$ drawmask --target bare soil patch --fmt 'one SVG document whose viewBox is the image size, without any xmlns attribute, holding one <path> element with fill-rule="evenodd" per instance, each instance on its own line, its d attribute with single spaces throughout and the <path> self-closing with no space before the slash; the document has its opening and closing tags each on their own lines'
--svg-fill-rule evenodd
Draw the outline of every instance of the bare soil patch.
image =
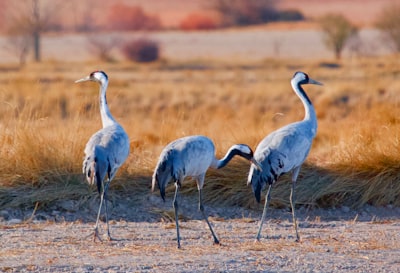
<svg viewBox="0 0 400 273">
<path fill-rule="evenodd" d="M 72 201 L 68 203 L 58 204 L 46 211 L 36 211 L 32 219 L 24 221 L 32 215 L 33 211 L 1 210 L 0 237 L 1 244 L 0 255 L 0 272 L 219 272 L 396 272 L 400 264 L 400 208 L 389 207 L 379 208 L 367 206 L 355 211 L 346 207 L 336 209 L 307 209 L 303 207 L 298 209 L 302 241 L 298 244 L 294 240 L 294 232 L 291 221 L 291 213 L 286 209 L 270 209 L 268 219 L 263 231 L 261 242 L 256 244 L 254 240 L 262 210 L 248 210 L 236 207 L 224 207 L 206 206 L 206 210 L 222 245 L 213 245 L 211 235 L 197 208 L 197 198 L 183 197 L 180 216 L 182 249 L 176 249 L 176 234 L 170 197 L 164 204 L 157 195 L 144 195 L 140 204 L 134 204 L 126 198 L 114 202 L 111 225 L 111 232 L 116 241 L 93 242 L 92 232 L 96 212 L 97 202 L 80 207 Z M 101 232 L 105 232 L 105 225 L 101 224 Z"/>
</svg>

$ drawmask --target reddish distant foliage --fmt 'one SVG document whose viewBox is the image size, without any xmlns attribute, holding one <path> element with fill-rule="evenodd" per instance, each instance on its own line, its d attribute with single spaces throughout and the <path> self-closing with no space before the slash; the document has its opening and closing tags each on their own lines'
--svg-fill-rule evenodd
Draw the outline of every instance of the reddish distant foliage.
<svg viewBox="0 0 400 273">
<path fill-rule="evenodd" d="M 160 19 L 156 16 L 149 15 L 145 13 L 141 7 L 135 6 L 131 6 L 119 3 L 112 6 L 109 11 L 108 16 L 108 25 L 111 30 L 117 30 L 121 31 L 128 30 L 156 30 L 161 28 Z"/>
<path fill-rule="evenodd" d="M 180 28 L 183 30 L 210 30 L 215 29 L 218 27 L 218 23 L 216 19 L 211 16 L 206 14 L 196 13 L 192 13 L 188 15 L 180 22 Z"/>
<path fill-rule="evenodd" d="M 132 61 L 141 62 L 149 62 L 156 61 L 159 57 L 159 46 L 157 42 L 146 38 L 141 38 L 126 43 L 122 48 L 122 52 L 127 59 Z"/>
</svg>

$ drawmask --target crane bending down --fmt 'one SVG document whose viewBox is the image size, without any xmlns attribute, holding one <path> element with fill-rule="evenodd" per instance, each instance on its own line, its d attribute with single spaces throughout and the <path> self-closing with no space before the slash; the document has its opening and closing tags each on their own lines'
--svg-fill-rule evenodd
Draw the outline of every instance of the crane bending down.
<svg viewBox="0 0 400 273">
<path fill-rule="evenodd" d="M 317 120 L 314 108 L 310 100 L 301 86 L 305 84 L 312 84 L 321 85 L 323 84 L 310 78 L 304 72 L 296 72 L 291 81 L 291 85 L 295 93 L 301 100 L 305 109 L 305 116 L 303 120 L 285 126 L 271 133 L 262 140 L 257 147 L 254 154 L 254 158 L 261 165 L 262 171 L 251 166 L 247 185 L 251 184 L 256 200 L 260 202 L 262 189 L 269 185 L 266 195 L 264 208 L 257 235 L 255 240 L 259 241 L 261 235 L 262 227 L 270 200 L 270 194 L 273 183 L 284 173 L 292 172 L 292 182 L 290 200 L 292 211 L 292 219 L 296 234 L 296 241 L 300 241 L 297 225 L 295 210 L 295 188 L 296 182 L 300 169 L 310 150 L 312 142 L 317 130 Z"/>
<path fill-rule="evenodd" d="M 174 179 L 176 188 L 173 202 L 173 206 L 175 210 L 175 217 L 178 248 L 181 248 L 178 219 L 178 202 L 177 198 L 179 189 L 186 176 L 192 177 L 196 180 L 199 193 L 199 208 L 212 234 L 215 245 L 220 243 L 212 228 L 204 211 L 202 200 L 202 190 L 206 173 L 209 167 L 216 169 L 222 168 L 236 155 L 246 158 L 258 166 L 258 163 L 253 158 L 253 152 L 250 147 L 244 144 L 236 144 L 231 147 L 223 159 L 219 160 L 215 157 L 215 148 L 213 142 L 207 137 L 198 135 L 185 137 L 176 140 L 168 144 L 163 150 L 160 156 L 152 178 L 152 191 L 154 191 L 157 182 L 161 196 L 165 202 L 165 189 L 170 180 Z"/>
<path fill-rule="evenodd" d="M 108 240 L 112 240 L 110 233 L 108 220 L 107 197 L 107 192 L 109 185 L 119 168 L 125 161 L 129 154 L 130 145 L 128 136 L 121 125 L 120 126 L 111 114 L 107 104 L 106 94 L 108 83 L 108 77 L 104 71 L 95 71 L 86 77 L 76 81 L 76 83 L 88 81 L 93 81 L 100 84 L 100 111 L 103 128 L 92 135 L 87 144 L 84 151 L 85 155 L 83 163 L 83 171 L 89 184 L 96 184 L 100 197 L 100 203 L 96 222 L 94 230 L 94 242 L 97 238 L 101 241 L 98 232 L 98 225 L 103 202 L 104 202 L 106 219 Z"/>
</svg>

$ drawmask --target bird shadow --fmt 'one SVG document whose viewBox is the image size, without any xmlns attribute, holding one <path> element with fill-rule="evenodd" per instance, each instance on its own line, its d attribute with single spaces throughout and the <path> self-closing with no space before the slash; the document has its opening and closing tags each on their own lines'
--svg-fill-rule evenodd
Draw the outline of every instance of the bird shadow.
<svg viewBox="0 0 400 273">
<path fill-rule="evenodd" d="M 312 164 L 304 164 L 300 173 L 296 188 L 297 201 L 296 210 L 297 216 L 300 222 L 325 222 L 340 220 L 353 221 L 382 221 L 400 218 L 400 208 L 392 205 L 390 199 L 385 205 L 377 205 L 376 200 L 383 200 L 378 196 L 374 195 L 371 199 L 366 198 L 362 203 L 363 194 L 372 189 L 359 187 L 355 191 L 353 185 L 360 182 L 360 178 L 353 178 L 355 184 L 349 183 L 348 173 L 344 171 L 337 171 Z M 259 205 L 255 200 L 250 187 L 246 187 L 244 177 L 238 179 L 237 172 L 246 174 L 248 170 L 248 165 L 240 163 L 239 165 L 228 166 L 220 173 L 216 171 L 206 178 L 204 190 L 204 203 L 205 211 L 211 221 L 223 221 L 238 220 L 251 222 L 258 221 L 261 217 L 263 206 L 263 197 Z M 129 183 L 123 184 L 122 180 L 112 184 L 108 192 L 110 224 L 116 221 L 139 222 L 173 222 L 175 217 L 172 205 L 174 185 L 170 182 L 164 203 L 158 192 L 151 192 L 151 176 L 147 174 L 129 177 Z M 1 209 L 0 223 L 23 221 L 76 222 L 94 223 L 100 199 L 94 189 L 93 193 L 83 199 L 56 200 L 47 206 L 31 207 L 27 206 L 9 207 L 5 203 Z M 271 205 L 268 209 L 267 220 L 279 222 L 291 220 L 291 212 L 289 200 L 290 188 L 290 175 L 286 174 L 282 176 L 274 186 L 271 195 Z M 198 208 L 198 195 L 195 183 L 190 181 L 184 182 L 183 188 L 194 188 L 188 192 L 183 191 L 179 200 L 180 205 L 179 212 L 180 221 L 199 220 L 204 219 Z M 2 190 L 2 195 L 10 195 L 10 198 L 2 198 L 10 201 L 17 191 L 12 188 Z M 220 184 L 218 177 L 225 181 L 231 184 Z M 230 179 L 229 173 L 233 170 L 235 179 Z M 362 172 L 352 167 L 352 172 Z M 341 181 L 347 181 L 345 186 L 341 185 Z M 216 197 L 207 199 L 208 195 Z M 233 192 L 221 193 L 229 190 Z M 304 224 L 306 229 L 309 224 Z"/>
</svg>

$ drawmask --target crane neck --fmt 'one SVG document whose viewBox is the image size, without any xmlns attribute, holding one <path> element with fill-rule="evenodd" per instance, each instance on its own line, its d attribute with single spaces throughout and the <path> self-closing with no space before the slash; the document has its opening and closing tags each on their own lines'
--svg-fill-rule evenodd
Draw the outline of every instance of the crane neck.
<svg viewBox="0 0 400 273">
<path fill-rule="evenodd" d="M 291 83 L 293 89 L 298 96 L 302 102 L 305 110 L 305 116 L 303 120 L 304 121 L 309 122 L 312 124 L 312 128 L 316 131 L 317 127 L 317 119 L 315 110 L 311 101 L 302 87 L 300 83 L 293 81 Z"/>
<path fill-rule="evenodd" d="M 215 159 L 215 161 L 212 165 L 214 168 L 219 169 L 224 167 L 231 161 L 233 157 L 237 155 L 249 160 L 253 156 L 248 153 L 243 151 L 240 149 L 240 145 L 235 145 L 231 147 L 223 158 L 219 160 Z"/>
<path fill-rule="evenodd" d="M 106 94 L 108 83 L 107 81 L 100 83 L 100 97 L 99 95 L 100 103 L 100 111 L 103 127 L 103 128 L 111 125 L 115 123 L 117 123 L 116 122 L 110 111 L 107 103 Z"/>
</svg>

